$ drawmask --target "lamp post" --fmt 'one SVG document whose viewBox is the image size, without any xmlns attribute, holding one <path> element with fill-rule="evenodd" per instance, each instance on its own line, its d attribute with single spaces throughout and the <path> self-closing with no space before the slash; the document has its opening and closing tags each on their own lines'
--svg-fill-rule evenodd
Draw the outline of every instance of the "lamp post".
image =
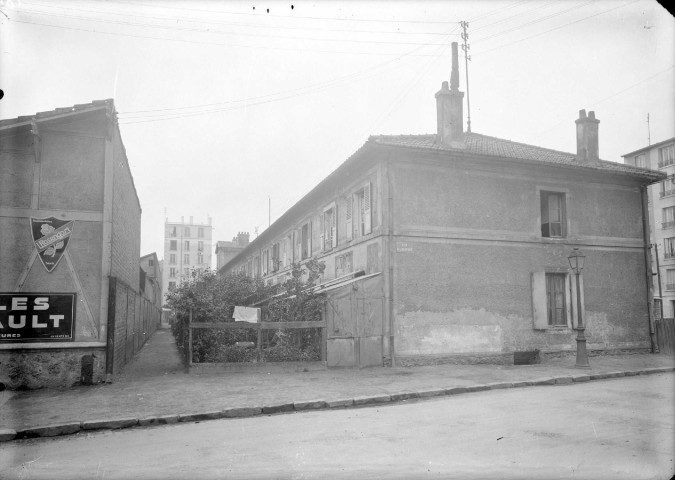
<svg viewBox="0 0 675 480">
<path fill-rule="evenodd" d="M 571 268 L 574 272 L 576 277 L 577 304 L 578 322 L 576 343 L 577 341 L 576 362 L 575 367 L 582 368 L 588 368 L 590 367 L 587 354 L 586 345 L 586 339 L 584 334 L 585 328 L 583 324 L 581 305 L 581 294 L 579 276 L 584 266 L 585 257 L 578 248 L 574 248 L 568 259 Z"/>
</svg>

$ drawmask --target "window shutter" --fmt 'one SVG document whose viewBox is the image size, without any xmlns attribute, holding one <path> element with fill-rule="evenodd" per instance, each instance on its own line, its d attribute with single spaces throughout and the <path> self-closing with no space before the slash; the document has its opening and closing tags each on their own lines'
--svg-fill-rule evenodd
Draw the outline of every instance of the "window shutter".
<svg viewBox="0 0 675 480">
<path fill-rule="evenodd" d="M 331 247 L 336 249 L 337 245 L 337 217 L 338 213 L 336 204 L 333 204 L 332 209 L 333 213 L 331 217 L 331 226 L 330 224 L 331 232 Z"/>
<path fill-rule="evenodd" d="M 347 198 L 345 213 L 346 222 L 345 226 L 346 240 L 352 240 L 353 236 L 353 195 L 349 195 Z"/>
<path fill-rule="evenodd" d="M 543 330 L 548 328 L 547 305 L 546 280 L 545 272 L 534 272 L 532 275 L 532 294 L 533 316 L 533 328 L 536 330 Z"/>
<path fill-rule="evenodd" d="M 319 221 L 320 225 L 320 243 L 319 241 L 320 250 L 322 251 L 326 250 L 325 245 L 325 233 L 326 229 L 325 220 L 325 213 L 321 213 Z"/>
<path fill-rule="evenodd" d="M 300 262 L 302 258 L 302 230 L 301 228 L 297 230 L 296 230 L 294 234 L 295 235 L 294 260 L 296 262 Z"/>
<path fill-rule="evenodd" d="M 570 285 L 571 297 L 571 307 L 572 315 L 571 324 L 572 328 L 577 328 L 578 324 L 578 320 L 577 295 L 578 293 L 576 287 L 576 275 L 572 273 L 568 275 L 571 286 Z M 584 300 L 584 292 L 583 273 L 579 277 L 579 284 L 581 296 L 581 312 L 584 325 L 586 327 L 585 305 Z"/>
<path fill-rule="evenodd" d="M 371 184 L 367 182 L 363 189 L 363 221 L 364 229 L 363 234 L 366 235 L 371 233 Z"/>
<path fill-rule="evenodd" d="M 312 256 L 312 238 L 313 234 L 312 229 L 312 223 L 311 219 L 308 223 L 308 258 Z"/>
</svg>

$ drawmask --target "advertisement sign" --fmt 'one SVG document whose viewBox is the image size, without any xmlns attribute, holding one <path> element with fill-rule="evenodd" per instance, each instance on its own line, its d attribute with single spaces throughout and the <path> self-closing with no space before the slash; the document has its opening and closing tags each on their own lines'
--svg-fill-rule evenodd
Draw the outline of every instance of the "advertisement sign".
<svg viewBox="0 0 675 480">
<path fill-rule="evenodd" d="M 73 341 L 75 331 L 75 316 L 76 294 L 72 293 L 59 294 L 45 293 L 0 293 L 0 343 L 63 341 Z"/>
<path fill-rule="evenodd" d="M 74 221 L 60 220 L 54 217 L 39 219 L 30 217 L 32 237 L 41 261 L 48 272 L 52 272 L 59 262 L 65 252 L 72 234 Z"/>
</svg>

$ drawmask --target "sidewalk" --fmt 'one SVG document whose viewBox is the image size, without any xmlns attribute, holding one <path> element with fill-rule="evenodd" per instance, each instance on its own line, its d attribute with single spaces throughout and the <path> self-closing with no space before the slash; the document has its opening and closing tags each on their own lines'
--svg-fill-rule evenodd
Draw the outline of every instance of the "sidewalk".
<svg viewBox="0 0 675 480">
<path fill-rule="evenodd" d="M 84 430 L 118 428 L 256 415 L 321 408 L 339 408 L 493 389 L 563 384 L 629 375 L 671 372 L 675 371 L 675 357 L 668 355 L 626 355 L 590 357 L 591 369 L 575 369 L 573 357 L 546 361 L 542 364 L 521 366 L 479 365 L 445 365 L 405 368 L 372 368 L 360 370 L 327 370 L 300 372 L 265 371 L 237 373 L 186 374 L 169 329 L 159 329 L 115 383 L 75 387 L 64 390 L 40 390 L 3 393 L 5 398 L 0 410 L 0 441 L 30 437 L 64 435 Z"/>
</svg>

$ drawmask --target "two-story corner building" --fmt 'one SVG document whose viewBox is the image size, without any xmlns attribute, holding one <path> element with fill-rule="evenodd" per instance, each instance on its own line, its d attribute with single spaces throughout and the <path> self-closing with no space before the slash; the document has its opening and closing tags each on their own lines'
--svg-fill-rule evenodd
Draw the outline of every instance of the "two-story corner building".
<svg viewBox="0 0 675 480">
<path fill-rule="evenodd" d="M 182 216 L 180 222 L 173 222 L 165 221 L 164 234 L 163 285 L 165 289 L 164 294 L 168 293 L 191 275 L 194 270 L 203 270 L 211 267 L 212 257 L 212 231 L 211 218 L 205 223 L 194 222 L 194 218 L 191 216 L 188 223 Z"/>
<path fill-rule="evenodd" d="M 655 305 L 655 313 L 670 318 L 675 317 L 675 137 L 669 139 L 623 155 L 624 164 L 661 171 L 666 174 L 667 178 L 648 187 L 650 232 L 651 243 L 655 247 L 652 251 L 653 271 L 658 273 L 654 277 Z"/>
<path fill-rule="evenodd" d="M 437 133 L 426 135 L 374 136 L 219 271 L 240 271 L 275 283 L 285 281 L 291 263 L 317 258 L 326 264 L 323 282 L 328 282 L 327 329 L 327 361 L 329 366 L 404 365 L 444 362 L 482 362 L 513 363 L 513 352 L 537 350 L 554 355 L 574 351 L 577 319 L 582 313 L 590 351 L 650 350 L 654 338 L 649 306 L 651 277 L 646 246 L 646 186 L 665 177 L 662 173 L 598 159 L 598 119 L 582 110 L 576 122 L 577 153 L 567 153 L 463 131 L 463 93 L 458 90 L 457 45 L 453 44 L 452 77 L 437 94 Z M 567 258 L 576 247 L 586 254 L 586 266 L 581 276 L 581 292 L 577 292 Z M 345 289 L 330 279 L 347 278 Z M 347 274 L 362 271 L 360 278 L 349 279 Z M 576 311 L 579 294 L 582 312 Z"/>
</svg>

